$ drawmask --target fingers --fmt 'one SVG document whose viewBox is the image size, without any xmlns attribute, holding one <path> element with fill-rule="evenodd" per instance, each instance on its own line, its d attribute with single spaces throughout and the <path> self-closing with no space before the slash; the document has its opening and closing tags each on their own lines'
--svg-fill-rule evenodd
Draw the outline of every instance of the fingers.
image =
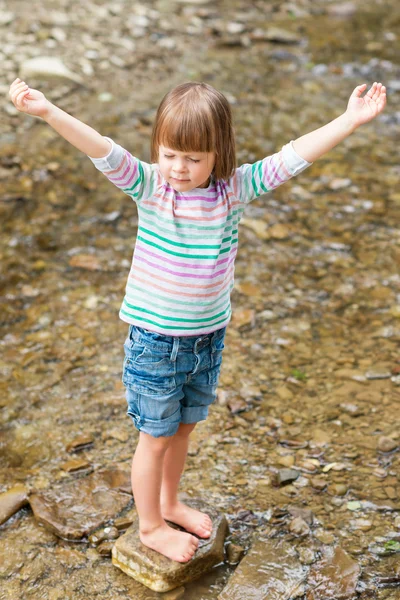
<svg viewBox="0 0 400 600">
<path fill-rule="evenodd" d="M 386 87 L 384 86 L 382 86 L 381 91 L 379 98 L 377 102 L 379 110 L 380 111 L 382 111 L 384 108 L 386 104 Z"/>
<path fill-rule="evenodd" d="M 351 95 L 351 97 L 360 97 L 363 92 L 364 92 L 367 85 L 367 84 L 364 83 L 356 87 Z"/>
<path fill-rule="evenodd" d="M 17 78 L 13 83 L 10 88 L 10 92 L 9 93 L 12 101 L 17 108 L 21 108 L 23 100 L 29 93 L 29 87 L 26 83 L 22 81 L 22 82 Z"/>
</svg>

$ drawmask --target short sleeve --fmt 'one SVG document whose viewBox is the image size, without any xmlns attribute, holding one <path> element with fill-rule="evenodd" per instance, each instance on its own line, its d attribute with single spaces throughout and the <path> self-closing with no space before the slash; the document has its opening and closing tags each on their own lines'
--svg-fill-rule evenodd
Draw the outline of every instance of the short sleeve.
<svg viewBox="0 0 400 600">
<path fill-rule="evenodd" d="M 276 188 L 303 171 L 312 164 L 300 157 L 294 149 L 292 141 L 283 147 L 281 151 L 274 154 L 252 164 L 245 164 L 237 168 L 232 178 L 237 180 L 233 182 L 233 187 L 238 190 L 238 195 L 240 200 L 245 203 L 249 203 L 254 199 Z"/>
<path fill-rule="evenodd" d="M 105 138 L 111 142 L 110 152 L 104 157 L 98 158 L 89 157 L 96 168 L 100 171 L 117 187 L 132 198 L 136 202 L 140 202 L 141 199 L 151 197 L 159 177 L 158 165 L 152 165 L 139 160 L 111 139 Z"/>
</svg>

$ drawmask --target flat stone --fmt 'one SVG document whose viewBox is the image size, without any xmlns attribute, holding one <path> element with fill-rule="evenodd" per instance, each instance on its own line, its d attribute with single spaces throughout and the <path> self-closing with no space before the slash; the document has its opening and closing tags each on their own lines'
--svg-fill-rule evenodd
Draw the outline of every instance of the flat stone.
<svg viewBox="0 0 400 600">
<path fill-rule="evenodd" d="M 100 527 L 107 521 L 119 514 L 132 501 L 131 492 L 130 473 L 124 471 L 110 469 L 91 474 L 87 477 L 73 481 L 61 487 L 41 493 L 32 494 L 29 501 L 35 517 L 42 524 L 60 537 L 65 539 L 78 540 Z"/>
<path fill-rule="evenodd" d="M 61 465 L 60 466 L 61 469 L 68 472 L 75 472 L 77 471 L 89 469 L 92 465 L 87 461 L 83 459 L 74 459 L 76 460 L 71 460 L 66 462 Z"/>
<path fill-rule="evenodd" d="M 285 485 L 294 481 L 299 477 L 300 473 L 300 472 L 294 469 L 286 468 L 282 469 L 280 469 L 276 475 L 276 481 L 277 485 Z"/>
<path fill-rule="evenodd" d="M 127 532 L 118 539 L 113 547 L 112 556 L 113 564 L 134 579 L 156 592 L 165 592 L 178 588 L 188 582 L 196 579 L 224 560 L 224 542 L 228 529 L 226 517 L 214 509 L 197 500 L 189 499 L 186 504 L 205 512 L 210 516 L 213 522 L 213 530 L 210 539 L 201 539 L 198 550 L 193 558 L 188 563 L 180 563 L 169 559 L 157 552 L 143 545 L 140 540 L 139 535 L 138 519 L 137 518 Z"/>
<path fill-rule="evenodd" d="M 239 565 L 227 585 L 219 596 L 217 600 L 286 600 L 296 596 L 296 592 L 301 587 L 306 576 L 306 572 L 299 560 L 292 545 L 283 541 L 267 540 L 257 540 Z"/>
<path fill-rule="evenodd" d="M 28 503 L 28 491 L 22 484 L 18 484 L 13 487 L 4 493 L 0 494 L 0 526 L 4 523 L 22 507 Z"/>
<path fill-rule="evenodd" d="M 311 589 L 307 592 L 307 600 L 325 600 L 325 598 L 333 598 L 336 600 L 347 600 L 355 594 L 357 584 L 361 571 L 359 564 L 353 560 L 346 552 L 337 546 L 334 550 L 327 550 L 324 559 L 312 566 L 308 579 L 308 583 Z"/>
<path fill-rule="evenodd" d="M 83 85 L 83 80 L 81 76 L 69 70 L 61 60 L 56 57 L 42 56 L 26 60 L 22 64 L 20 68 L 20 77 L 27 80 L 31 77 L 52 78 L 58 78 L 62 79 Z"/>
<path fill-rule="evenodd" d="M 94 441 L 93 436 L 85 434 L 77 437 L 67 444 L 66 448 L 67 452 L 78 452 L 89 447 L 93 445 Z"/>
</svg>

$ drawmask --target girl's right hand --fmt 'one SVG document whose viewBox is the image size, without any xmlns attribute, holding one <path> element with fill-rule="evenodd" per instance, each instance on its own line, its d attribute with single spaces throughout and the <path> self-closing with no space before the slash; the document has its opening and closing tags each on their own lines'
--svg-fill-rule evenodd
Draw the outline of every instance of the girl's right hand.
<svg viewBox="0 0 400 600">
<path fill-rule="evenodd" d="M 18 78 L 10 85 L 9 95 L 14 105 L 20 112 L 24 112 L 30 115 L 45 118 L 49 111 L 51 106 L 51 104 L 46 98 L 43 93 L 37 90 L 29 88 L 24 82 Z"/>
</svg>

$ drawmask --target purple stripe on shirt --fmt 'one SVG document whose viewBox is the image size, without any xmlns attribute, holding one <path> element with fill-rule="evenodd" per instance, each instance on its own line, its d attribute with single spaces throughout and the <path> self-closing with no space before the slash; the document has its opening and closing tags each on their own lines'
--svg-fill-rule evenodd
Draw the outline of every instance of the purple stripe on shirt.
<svg viewBox="0 0 400 600">
<path fill-rule="evenodd" d="M 221 275 L 225 273 L 229 270 L 229 263 L 227 269 L 222 269 L 211 274 L 199 274 L 185 273 L 177 271 L 172 270 L 145 259 L 144 257 L 135 255 L 135 261 L 142 262 L 154 268 L 164 272 L 169 273 L 177 277 L 183 277 L 199 279 L 208 279 L 216 277 Z M 233 262 L 234 258 L 229 262 Z"/>
</svg>

